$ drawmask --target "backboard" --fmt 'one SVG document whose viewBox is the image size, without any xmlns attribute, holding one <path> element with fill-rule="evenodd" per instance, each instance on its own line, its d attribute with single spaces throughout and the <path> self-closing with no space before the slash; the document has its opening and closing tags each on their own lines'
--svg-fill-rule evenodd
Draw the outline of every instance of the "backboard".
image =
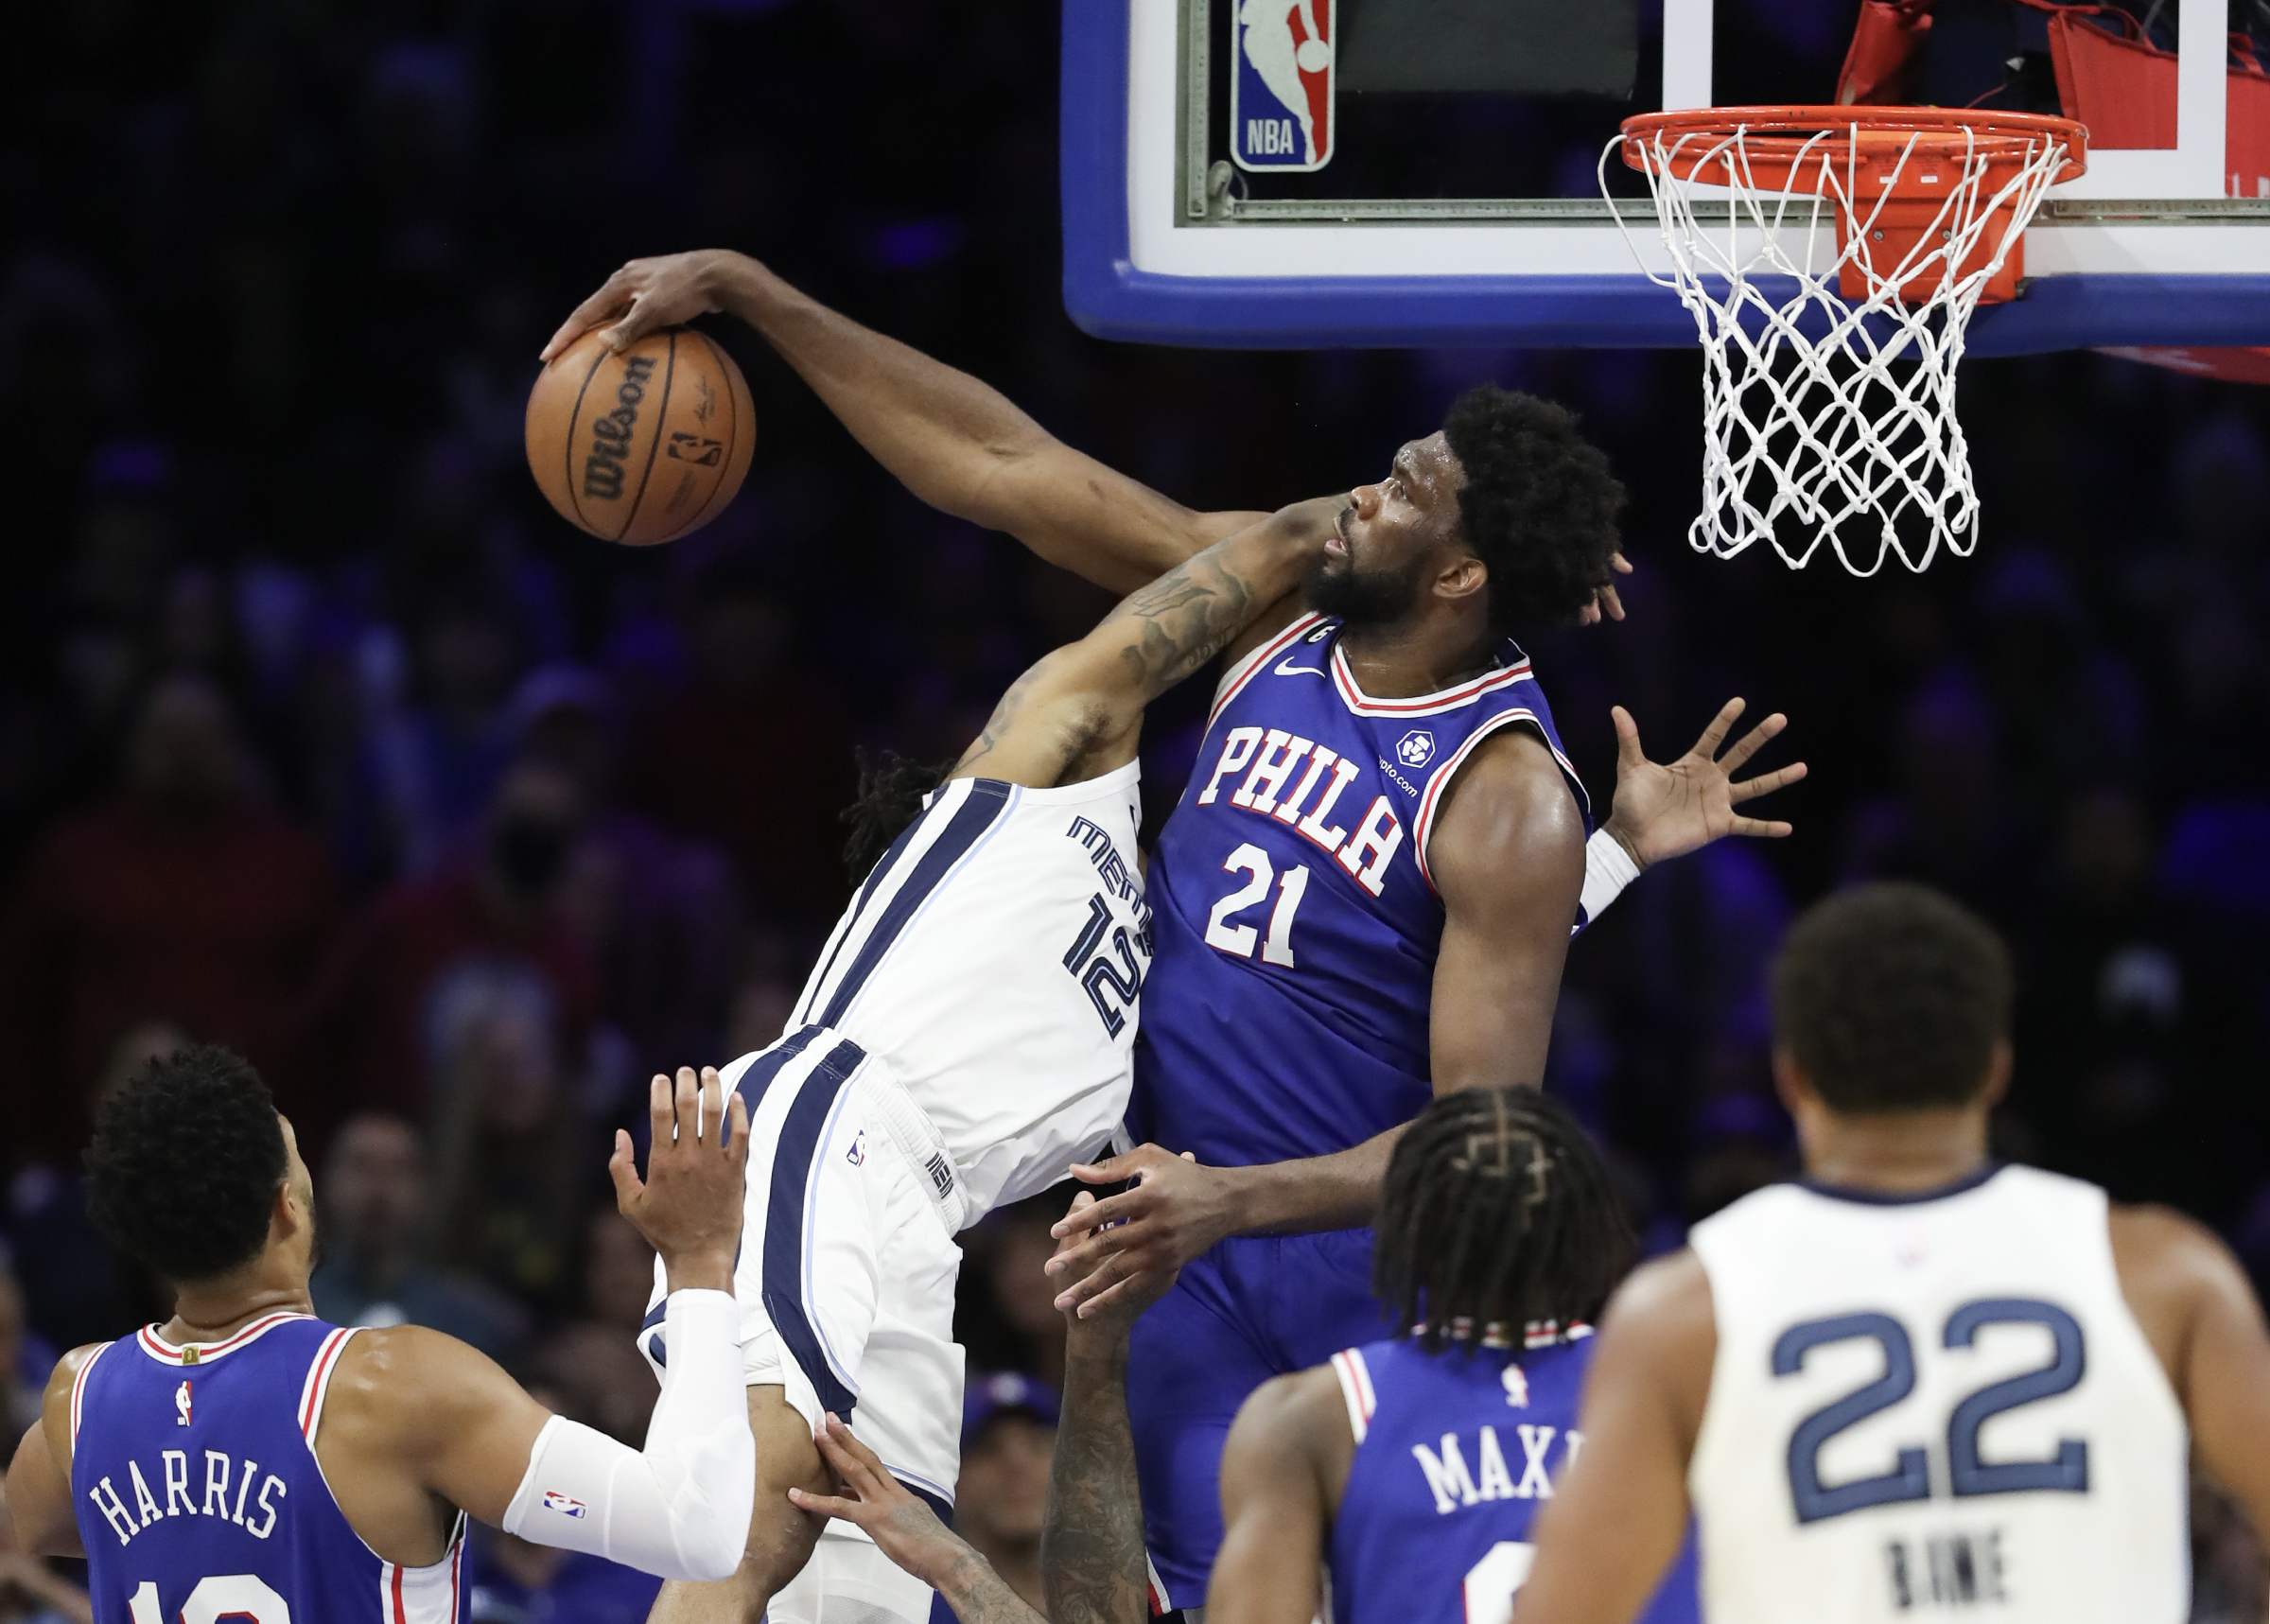
<svg viewBox="0 0 2270 1624">
<path fill-rule="evenodd" d="M 1764 15 L 1842 52 L 1854 24 L 1852 0 L 1066 0 L 1064 14 L 1061 153 L 1067 309 L 1084 329 L 1108 338 L 1195 346 L 1262 348 L 1400 345 L 1683 346 L 1695 342 L 1695 323 L 1672 292 L 1648 280 L 1633 253 L 1661 253 L 1650 202 L 1636 185 L 1617 199 L 1629 239 L 1598 192 L 1590 163 L 1630 113 L 1831 97 L 1836 63 L 1777 73 L 1771 52 L 1727 43 Z M 2174 145 L 2124 150 L 2092 140 L 2087 174 L 2055 188 L 2027 235 L 2023 296 L 1976 313 L 1968 353 L 2001 356 L 2082 347 L 2270 345 L 2270 196 L 2233 198 L 2226 170 L 2226 13 L 2223 0 L 2169 1 L 2156 27 L 2174 55 Z M 1524 51 L 1393 50 L 1396 14 L 1489 18 L 1492 30 L 1534 28 Z M 2012 0 L 1942 0 L 1939 32 L 1948 38 Z M 1573 33 L 1568 18 L 1600 14 Z"/>
</svg>

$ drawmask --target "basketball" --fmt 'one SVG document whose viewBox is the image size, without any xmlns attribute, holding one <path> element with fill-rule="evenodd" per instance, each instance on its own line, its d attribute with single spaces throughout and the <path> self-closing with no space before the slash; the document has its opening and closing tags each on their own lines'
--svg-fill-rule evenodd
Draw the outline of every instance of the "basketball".
<svg viewBox="0 0 2270 1624">
<path fill-rule="evenodd" d="M 680 327 L 648 335 L 617 355 L 606 347 L 598 329 L 585 333 L 547 365 L 532 389 L 525 420 L 525 448 L 537 485 L 561 516 L 599 538 L 627 546 L 661 545 L 698 529 L 729 505 L 750 467 L 756 429 L 753 399 L 741 369 L 720 345 L 699 331 Z"/>
</svg>

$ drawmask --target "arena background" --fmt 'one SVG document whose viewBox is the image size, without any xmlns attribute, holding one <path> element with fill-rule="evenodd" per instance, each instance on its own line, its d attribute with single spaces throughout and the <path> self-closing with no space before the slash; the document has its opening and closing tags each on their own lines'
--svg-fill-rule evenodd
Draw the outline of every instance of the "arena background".
<svg viewBox="0 0 2270 1624">
<path fill-rule="evenodd" d="M 2002 1150 L 2196 1213 L 2270 1283 L 2270 393 L 2087 354 L 1969 364 L 1961 396 L 1984 502 L 1980 550 L 1912 579 L 1694 558 L 1684 540 L 1698 485 L 1697 364 L 1684 352 L 1198 354 L 1101 344 L 1073 328 L 1058 298 L 1056 9 L 1045 0 L 781 0 L 777 5 L 80 1 L 10 18 L 11 94 L 0 114 L 0 410 L 11 473 L 0 500 L 0 1056 L 12 1292 L 0 1292 L 10 1439 L 29 1421 L 54 1351 L 167 1312 L 86 1227 L 73 1174 L 95 1098 L 146 1056 L 193 1037 L 237 1045 L 270 1075 L 320 1174 L 327 1227 L 324 1313 L 428 1319 L 494 1350 L 566 1407 L 636 1439 L 654 1388 L 627 1343 L 647 1286 L 641 1246 L 603 1200 L 603 1142 L 655 1066 L 724 1061 L 777 1033 L 812 947 L 846 891 L 835 830 L 858 747 L 951 757 L 1018 669 L 1106 607 L 1096 592 L 905 498 L 745 330 L 710 323 L 750 374 L 763 429 L 745 493 L 707 532 L 639 553 L 575 533 L 544 506 L 520 462 L 520 411 L 541 342 L 567 310 L 627 255 L 713 244 L 755 253 L 822 298 L 999 386 L 1064 437 L 1195 506 L 1266 506 L 1371 478 L 1468 382 L 1491 377 L 1577 407 L 1630 487 L 1628 622 L 1529 640 L 1572 753 L 1603 807 L 1614 781 L 1609 704 L 1631 706 L 1660 760 L 1734 692 L 1793 720 L 1767 764 L 1803 756 L 1813 776 L 1773 806 L 1799 832 L 1778 847 L 1727 844 L 1645 879 L 1572 949 L 1548 1074 L 1613 1146 L 1650 1248 L 1790 1165 L 1789 1129 L 1767 1082 L 1760 972 L 1794 906 L 1866 875 L 1929 878 L 1982 909 L 2010 935 L 2021 970 L 2018 1058 Z M 1056 1370 L 1038 1262 L 1050 1212 L 1003 1214 L 971 1235 L 962 1310 L 974 1370 Z M 2201 1618 L 2262 1603 L 2252 1548 L 2210 1498 L 2200 1512 Z M 1740 0 L 1736 37 L 1832 82 L 1845 38 Z M 1145 757 L 1154 827 L 1186 774 L 1202 697 L 1196 683 L 1157 707 Z M 553 1578 L 492 1550 L 491 1598 Z M 0 1618 L 39 1615 L 19 1568 L 3 1567 Z M 614 1618 L 600 1603 L 601 1585 L 554 1615 Z"/>
</svg>

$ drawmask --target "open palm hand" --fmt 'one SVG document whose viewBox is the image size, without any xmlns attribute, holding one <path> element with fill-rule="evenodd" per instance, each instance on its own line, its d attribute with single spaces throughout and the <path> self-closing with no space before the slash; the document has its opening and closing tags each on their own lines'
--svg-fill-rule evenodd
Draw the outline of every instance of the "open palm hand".
<svg viewBox="0 0 2270 1624">
<path fill-rule="evenodd" d="M 1739 781 L 1731 775 L 1788 725 L 1786 716 L 1776 711 L 1720 755 L 1720 746 L 1746 707 L 1739 697 L 1727 701 L 1687 753 L 1666 765 L 1649 761 L 1642 748 L 1635 721 L 1620 705 L 1612 708 L 1619 743 L 1616 786 L 1608 828 L 1642 868 L 1698 849 L 1728 834 L 1778 838 L 1792 832 L 1789 822 L 1755 819 L 1736 812 L 1738 805 L 1804 778 L 1807 768 L 1802 762 Z"/>
</svg>

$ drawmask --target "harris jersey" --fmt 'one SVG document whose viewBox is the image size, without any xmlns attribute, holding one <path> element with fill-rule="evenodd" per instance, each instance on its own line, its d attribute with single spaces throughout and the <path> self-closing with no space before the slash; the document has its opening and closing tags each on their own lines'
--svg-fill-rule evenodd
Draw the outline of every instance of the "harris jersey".
<svg viewBox="0 0 2270 1624">
<path fill-rule="evenodd" d="M 824 1025 L 877 1056 L 934 1126 L 959 1175 L 963 1224 L 1063 1179 L 1071 1163 L 1099 1151 L 1118 1129 L 1126 1108 L 1139 996 L 1152 959 L 1152 927 L 1137 857 L 1139 763 L 1075 784 L 1039 790 L 980 777 L 948 780 L 882 858 L 835 926 L 788 1026 Z M 942 1196 L 955 1181 L 932 1174 Z"/>
<path fill-rule="evenodd" d="M 1429 1007 L 1444 914 L 1427 863 L 1435 817 L 1453 777 L 1483 740 L 1510 725 L 1529 728 L 1549 746 L 1589 822 L 1589 806 L 1525 655 L 1508 639 L 1486 674 L 1431 695 L 1374 701 L 1359 690 L 1340 644 L 1341 621 L 1309 613 L 1226 672 L 1186 792 L 1155 845 L 1149 877 L 1158 951 L 1138 1053 L 1132 1134 L 1216 1165 L 1257 1164 L 1338 1152 L 1412 1118 L 1431 1097 Z"/>
<path fill-rule="evenodd" d="M 1345 1350 L 1332 1359 L 1356 1446 L 1332 1531 L 1329 1555 L 1334 1623 L 1506 1624 L 1532 1558 L 1531 1525 L 1582 1442 L 1575 1423 L 1594 1345 L 1585 1327 L 1566 1338 L 1532 1337 L 1531 1347 L 1453 1348 L 1432 1354 L 1408 1338 Z M 1693 1624 L 1698 1613 L 1692 1540 L 1641 1616 L 1641 1624 Z"/>
<path fill-rule="evenodd" d="M 464 1522 L 461 1515 L 444 1558 L 428 1567 L 407 1568 L 386 1562 L 362 1542 L 332 1497 L 314 1451 L 327 1388 L 342 1347 L 355 1333 L 303 1315 L 280 1313 L 257 1320 L 223 1342 L 176 1349 L 149 1328 L 97 1349 L 79 1369 L 71 1399 L 71 1486 L 96 1624 L 448 1624 L 460 1618 Z"/>
<path fill-rule="evenodd" d="M 1707 1273 L 1717 1328 L 1717 1357 L 1688 1478 L 1702 1534 L 1705 1617 L 1746 1624 L 1865 1624 L 1955 1615 L 2026 1624 L 2177 1624 L 2190 1609 L 2187 1426 L 2170 1383 L 2120 1290 L 2103 1190 L 2034 1169 L 1992 1166 L 1952 1187 L 1910 1198 L 1786 1183 L 1755 1193 L 1696 1227 L 1690 1240 Z"/>
</svg>

